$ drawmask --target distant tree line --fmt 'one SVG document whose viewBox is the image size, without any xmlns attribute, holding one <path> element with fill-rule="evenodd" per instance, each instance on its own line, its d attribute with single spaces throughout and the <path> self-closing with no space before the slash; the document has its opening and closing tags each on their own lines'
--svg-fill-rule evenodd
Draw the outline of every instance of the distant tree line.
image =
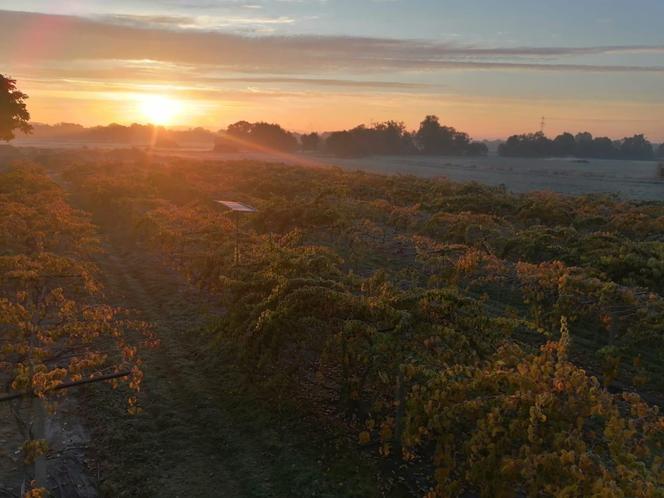
<svg viewBox="0 0 664 498">
<path fill-rule="evenodd" d="M 295 135 L 285 130 L 280 125 L 261 122 L 253 123 L 241 121 L 231 125 L 221 133 L 215 144 L 216 151 L 229 151 L 238 150 L 247 146 L 262 147 L 288 152 L 295 151 L 298 147 L 305 151 L 324 151 L 339 157 L 358 157 L 374 155 L 457 155 L 478 156 L 488 154 L 488 148 L 484 143 L 472 141 L 467 133 L 461 132 L 452 127 L 441 125 L 438 117 L 432 115 L 426 117 L 416 131 L 408 131 L 403 122 L 391 121 L 376 123 L 370 126 L 360 125 L 349 130 L 335 131 L 325 136 L 315 133 L 301 135 L 298 140 Z"/>
<path fill-rule="evenodd" d="M 410 132 L 406 130 L 404 123 L 395 121 L 388 121 L 374 124 L 370 127 L 361 125 L 350 130 L 333 132 L 327 138 L 324 145 L 324 150 L 334 155 L 342 157 L 351 157 L 375 155 L 456 155 L 479 156 L 488 154 L 488 148 L 484 143 L 472 141 L 468 134 L 457 130 L 453 127 L 441 125 L 438 116 L 428 115 L 420 124 L 418 130 Z"/>
<path fill-rule="evenodd" d="M 71 123 L 60 123 L 53 125 L 35 123 L 33 133 L 34 139 L 51 140 L 72 140 L 84 142 L 107 142 L 137 144 L 167 144 L 173 146 L 186 143 L 211 143 L 215 137 L 215 133 L 201 127 L 175 130 L 149 124 L 142 124 L 134 123 L 127 126 L 115 123 L 105 126 L 85 127 L 79 124 Z"/>
<path fill-rule="evenodd" d="M 288 152 L 292 152 L 298 149 L 299 145 L 295 135 L 283 129 L 280 125 L 263 122 L 250 123 L 246 121 L 240 121 L 229 126 L 225 132 L 224 137 L 227 142 L 239 148 L 243 148 L 246 146 L 254 146 L 263 147 L 267 149 Z"/>
<path fill-rule="evenodd" d="M 166 147 L 174 147 L 189 143 L 215 143 L 215 150 L 222 152 L 235 152 L 245 149 L 265 149 L 287 152 L 303 151 L 324 152 L 340 157 L 358 157 L 374 155 L 449 155 L 482 156 L 488 153 L 488 146 L 482 142 L 472 141 L 468 134 L 441 124 L 437 116 L 427 116 L 416 131 L 408 131 L 402 122 L 386 121 L 367 126 L 361 125 L 351 129 L 322 134 L 316 132 L 299 135 L 290 132 L 275 123 L 239 121 L 216 133 L 200 127 L 176 130 L 154 125 L 133 124 L 126 126 L 114 123 L 107 126 L 84 127 L 73 123 L 62 123 L 51 125 L 35 123 L 29 129 L 19 122 L 17 128 L 24 133 L 32 128 L 34 138 L 44 140 L 72 140 L 84 142 L 107 142 L 137 144 L 149 144 Z M 664 144 L 655 147 L 641 134 L 615 141 L 605 137 L 594 137 L 588 132 L 576 134 L 563 133 L 551 140 L 541 133 L 514 135 L 499 146 L 499 155 L 511 157 L 565 157 L 651 160 L 657 157 L 664 159 Z M 7 140 L 9 126 L 4 126 Z"/>
<path fill-rule="evenodd" d="M 624 138 L 620 140 L 612 140 L 607 137 L 594 137 L 588 132 L 579 133 L 576 135 L 566 132 L 559 135 L 553 139 L 550 139 L 540 132 L 510 136 L 507 141 L 499 146 L 499 155 L 510 157 L 566 157 L 616 159 L 649 160 L 654 159 L 656 154 L 653 146 L 642 134 Z M 657 151 L 657 155 L 664 158 L 664 143 Z"/>
</svg>

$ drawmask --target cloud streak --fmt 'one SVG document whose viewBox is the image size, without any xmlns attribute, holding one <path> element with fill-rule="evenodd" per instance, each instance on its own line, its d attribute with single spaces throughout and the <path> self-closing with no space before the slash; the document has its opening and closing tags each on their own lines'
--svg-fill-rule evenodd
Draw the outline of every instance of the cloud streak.
<svg viewBox="0 0 664 498">
<path fill-rule="evenodd" d="M 128 26 L 126 18 L 113 17 L 102 20 L 68 16 L 0 11 L 0 59 L 14 63 L 37 64 L 45 61 L 98 60 L 150 60 L 212 67 L 246 73 L 303 73 L 328 74 L 350 70 L 358 72 L 468 70 L 664 73 L 664 66 L 631 64 L 594 64 L 570 63 L 567 59 L 582 56 L 602 56 L 621 55 L 621 61 L 633 54 L 664 54 L 664 46 L 653 45 L 588 47 L 478 47 L 422 40 L 404 40 L 380 38 L 329 36 L 252 36 L 183 28 L 192 19 L 175 16 L 153 16 L 141 23 L 142 16 L 132 16 Z"/>
<path fill-rule="evenodd" d="M 13 75 L 27 81 L 55 86 L 72 85 L 97 85 L 103 86 L 115 84 L 152 85 L 162 85 L 168 87 L 185 86 L 212 87 L 245 87 L 251 85 L 266 87 L 276 86 L 297 87 L 315 89 L 367 91 L 398 92 L 404 91 L 415 92 L 427 91 L 436 92 L 446 88 L 446 85 L 439 84 L 368 79 L 329 78 L 291 76 L 256 76 L 252 75 L 220 76 L 214 67 L 202 68 L 195 66 L 158 63 L 154 61 L 113 60 L 109 61 L 94 61 L 60 62 L 41 64 L 37 67 L 26 65 L 15 65 Z"/>
<path fill-rule="evenodd" d="M 292 24 L 296 22 L 294 18 L 286 16 L 270 17 L 242 16 L 178 16 L 117 14 L 100 16 L 96 19 L 103 23 L 145 29 L 154 29 L 202 31 L 212 32 L 229 28 L 265 28 L 276 25 Z"/>
</svg>

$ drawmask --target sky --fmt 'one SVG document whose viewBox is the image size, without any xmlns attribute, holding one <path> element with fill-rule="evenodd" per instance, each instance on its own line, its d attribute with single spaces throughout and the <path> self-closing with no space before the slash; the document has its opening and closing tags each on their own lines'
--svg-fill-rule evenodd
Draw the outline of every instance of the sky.
<svg viewBox="0 0 664 498">
<path fill-rule="evenodd" d="M 141 122 L 220 129 L 238 120 L 277 122 L 294 131 L 327 131 L 390 119 L 403 121 L 413 129 L 426 114 L 438 114 L 442 122 L 482 139 L 502 138 L 515 133 L 539 131 L 543 119 L 546 134 L 586 130 L 615 138 L 644 132 L 652 141 L 664 141 L 664 0 L 104 0 L 0 0 L 0 73 L 11 76 L 30 97 L 28 104 L 34 122 L 75 122 L 87 125 Z"/>
</svg>

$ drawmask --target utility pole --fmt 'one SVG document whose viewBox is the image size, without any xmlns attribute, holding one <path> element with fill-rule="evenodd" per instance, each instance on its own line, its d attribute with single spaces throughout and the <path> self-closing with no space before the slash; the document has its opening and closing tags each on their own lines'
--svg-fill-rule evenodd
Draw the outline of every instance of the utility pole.
<svg viewBox="0 0 664 498">
<path fill-rule="evenodd" d="M 542 116 L 541 121 L 540 131 L 543 135 L 544 134 L 546 122 L 546 118 Z"/>
</svg>

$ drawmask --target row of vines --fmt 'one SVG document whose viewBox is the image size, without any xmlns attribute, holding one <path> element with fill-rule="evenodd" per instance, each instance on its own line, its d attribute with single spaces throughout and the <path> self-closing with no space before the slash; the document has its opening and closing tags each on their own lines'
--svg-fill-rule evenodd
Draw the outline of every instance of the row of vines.
<svg viewBox="0 0 664 498">
<path fill-rule="evenodd" d="M 656 405 L 662 400 L 664 347 L 664 204 L 634 204 L 608 196 L 565 197 L 548 193 L 513 195 L 503 189 L 399 176 L 393 177 L 246 162 L 208 163 L 174 159 L 155 160 L 134 152 L 115 157 L 88 153 L 51 161 L 50 167 L 62 168 L 80 200 L 104 225 L 132 238 L 140 249 L 154 252 L 221 301 L 227 311 L 207 337 L 212 362 L 216 349 L 231 348 L 246 371 L 247 381 L 267 385 L 275 398 L 301 399 L 342 413 L 360 444 L 405 463 L 413 475 L 424 476 L 429 496 L 664 497 L 664 420 Z M 232 218 L 212 200 L 232 199 L 254 205 L 259 211 L 242 219 L 241 264 L 234 263 L 235 234 Z"/>
<path fill-rule="evenodd" d="M 46 462 L 53 457 L 45 427 L 46 417 L 55 412 L 62 399 L 74 391 L 68 387 L 108 377 L 114 385 L 126 384 L 132 393 L 128 400 L 130 413 L 138 410 L 135 392 L 139 390 L 142 378 L 138 349 L 141 344 L 152 345 L 157 343 L 148 325 L 129 316 L 128 312 L 103 304 L 101 289 L 91 257 L 99 248 L 94 228 L 85 214 L 72 208 L 67 202 L 64 191 L 35 165 L 24 164 L 0 173 L 0 385 L 0 408 L 13 419 L 24 443 L 20 449 L 8 446 L 0 449 L 1 469 L 20 468 L 23 482 L 2 481 L 13 484 L 7 493 L 22 488 L 26 497 L 46 496 L 48 490 L 61 486 L 56 475 L 49 475 Z"/>
</svg>

